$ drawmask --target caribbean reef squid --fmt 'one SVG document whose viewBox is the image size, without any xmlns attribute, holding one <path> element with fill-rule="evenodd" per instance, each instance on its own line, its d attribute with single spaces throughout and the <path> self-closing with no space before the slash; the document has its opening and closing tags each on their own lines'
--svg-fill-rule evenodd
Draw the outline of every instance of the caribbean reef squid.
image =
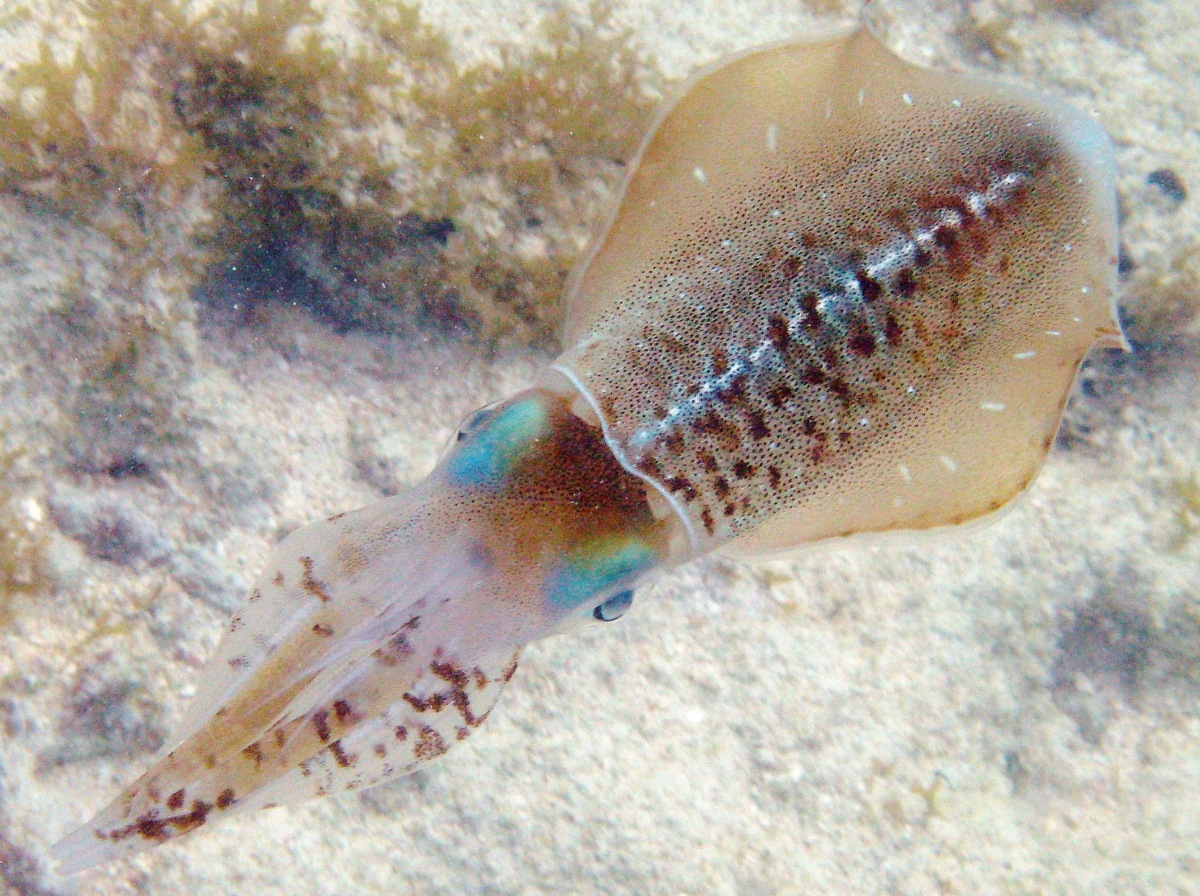
<svg viewBox="0 0 1200 896">
<path fill-rule="evenodd" d="M 1110 141 L 1087 115 L 1058 100 L 967 76 L 933 72 L 904 62 L 862 28 L 745 51 L 698 73 L 662 112 L 631 165 L 613 217 L 570 284 L 561 354 L 527 390 L 469 415 L 429 477 L 409 492 L 303 527 L 278 544 L 211 661 L 169 749 L 110 806 L 54 848 L 63 870 L 74 871 L 165 842 L 226 816 L 386 782 L 444 754 L 486 720 L 526 644 L 577 625 L 616 619 L 653 575 L 712 551 L 750 558 L 851 536 L 932 530 L 988 517 L 1024 490 L 1048 455 L 1077 370 L 1092 345 L 1124 346 L 1116 314 L 1116 211 Z"/>
</svg>

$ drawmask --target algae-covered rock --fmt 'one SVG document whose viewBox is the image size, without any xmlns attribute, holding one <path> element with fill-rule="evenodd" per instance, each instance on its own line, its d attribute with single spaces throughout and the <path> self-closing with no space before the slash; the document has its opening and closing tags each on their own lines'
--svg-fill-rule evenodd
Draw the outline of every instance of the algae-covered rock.
<svg viewBox="0 0 1200 896">
<path fill-rule="evenodd" d="M 465 327 L 491 341 L 546 342 L 556 326 L 561 288 L 597 222 L 656 101 L 658 77 L 601 1 L 584 20 L 556 11 L 542 23 L 543 41 L 534 48 L 501 47 L 498 60 L 459 67 L 445 38 L 421 22 L 414 7 L 356 0 L 348 42 L 344 23 L 311 0 L 278 0 L 199 7 L 184 0 L 103 0 L 76 6 L 64 0 L 38 13 L 42 34 L 36 57 L 25 60 L 0 85 L 0 189 L 35 205 L 46 205 L 111 234 L 147 273 L 190 242 L 193 284 L 205 279 L 210 300 L 232 302 L 253 321 L 255 304 L 275 300 L 308 305 L 336 325 L 396 332 L 422 321 Z M 83 24 L 79 34 L 59 24 L 69 12 Z"/>
</svg>

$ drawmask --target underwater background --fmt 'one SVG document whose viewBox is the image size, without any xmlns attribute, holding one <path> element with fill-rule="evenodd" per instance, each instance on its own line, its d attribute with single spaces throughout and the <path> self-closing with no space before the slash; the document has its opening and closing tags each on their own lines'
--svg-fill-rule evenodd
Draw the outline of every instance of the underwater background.
<svg viewBox="0 0 1200 896">
<path fill-rule="evenodd" d="M 977 2 L 773 2 L 462 2 L 93 0 L 27 4 L 0 1 L 0 747 L 0 892 L 31 894 L 237 893 L 656 894 L 1200 893 L 1200 140 L 1200 9 L 1188 0 L 981 0 Z M 375 790 L 241 817 L 158 850 L 68 879 L 55 875 L 47 850 L 145 769 L 170 732 L 209 654 L 275 541 L 305 522 L 378 500 L 421 479 L 465 413 L 521 389 L 555 352 L 563 284 L 605 219 L 628 161 L 663 96 L 698 67 L 744 47 L 820 31 L 861 14 L 909 61 L 1026 85 L 1092 111 L 1115 143 L 1122 214 L 1121 310 L 1134 353 L 1094 352 L 1053 453 L 1027 495 L 995 524 L 931 542 L 828 551 L 752 565 L 712 556 L 663 576 L 618 623 L 532 644 L 487 726 L 440 762 Z"/>
</svg>

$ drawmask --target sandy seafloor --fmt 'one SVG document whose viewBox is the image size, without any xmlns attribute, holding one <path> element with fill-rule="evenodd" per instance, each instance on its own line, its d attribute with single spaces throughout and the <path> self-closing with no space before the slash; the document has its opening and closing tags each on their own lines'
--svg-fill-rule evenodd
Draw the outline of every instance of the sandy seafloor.
<svg viewBox="0 0 1200 896">
<path fill-rule="evenodd" d="M 452 342 L 337 333 L 301 312 L 276 309 L 252 328 L 202 324 L 189 406 L 204 417 L 192 463 L 214 472 L 215 486 L 188 470 L 102 483 L 67 473 L 55 435 L 66 411 L 54 348 L 31 338 L 69 270 L 122 264 L 105 238 L 6 200 L 0 218 L 0 397 L 7 435 L 27 450 L 21 508 L 48 531 L 56 585 L 48 594 L 10 599 L 0 640 L 0 891 L 27 894 L 692 894 L 1200 894 L 1200 533 L 1180 487 L 1200 464 L 1200 346 L 1187 337 L 1156 343 L 1125 363 L 1108 363 L 1073 412 L 1086 416 L 1090 433 L 1056 449 L 1025 500 L 993 526 L 939 542 L 854 549 L 753 566 L 711 557 L 663 577 L 620 622 L 533 644 L 489 723 L 440 762 L 378 790 L 238 818 L 146 855 L 64 880 L 51 870 L 47 849 L 144 769 L 162 732 L 175 721 L 225 621 L 218 605 L 252 581 L 272 540 L 301 523 L 378 498 L 364 462 L 409 483 L 428 471 L 451 428 L 467 411 L 522 387 L 545 359 L 485 354 Z M 914 61 L 987 70 L 1094 107 L 1116 143 L 1130 252 L 1196 243 L 1197 195 L 1167 209 L 1145 182 L 1148 171 L 1168 165 L 1200 192 L 1200 62 L 1195 45 L 1200 19 L 1193 2 L 1101 2 L 1090 16 L 1059 15 L 1037 3 L 968 3 L 976 23 L 1007 16 L 1013 55 L 983 64 L 953 32 L 965 14 L 959 4 L 890 4 L 891 44 Z M 725 52 L 811 29 L 814 19 L 796 4 L 765 1 L 621 4 L 619 14 L 676 77 Z M 91 490 L 158 521 L 138 569 L 94 559 L 47 519 L 52 503 L 85 502 Z M 518 2 L 489 3 L 486 17 L 468 1 L 429 3 L 425 13 L 469 49 L 524 32 L 532 10 Z M 187 545 L 212 587 L 185 590 L 161 556 Z"/>
</svg>

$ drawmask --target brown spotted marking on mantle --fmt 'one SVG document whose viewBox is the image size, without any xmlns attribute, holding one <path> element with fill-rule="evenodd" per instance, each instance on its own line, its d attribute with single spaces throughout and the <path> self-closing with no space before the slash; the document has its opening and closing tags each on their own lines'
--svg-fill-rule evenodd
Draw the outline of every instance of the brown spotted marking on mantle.
<svg viewBox="0 0 1200 896">
<path fill-rule="evenodd" d="M 314 562 L 311 557 L 306 556 L 299 558 L 304 571 L 300 585 L 308 593 L 319 599 L 323 604 L 332 600 L 324 585 L 313 577 Z"/>
</svg>

